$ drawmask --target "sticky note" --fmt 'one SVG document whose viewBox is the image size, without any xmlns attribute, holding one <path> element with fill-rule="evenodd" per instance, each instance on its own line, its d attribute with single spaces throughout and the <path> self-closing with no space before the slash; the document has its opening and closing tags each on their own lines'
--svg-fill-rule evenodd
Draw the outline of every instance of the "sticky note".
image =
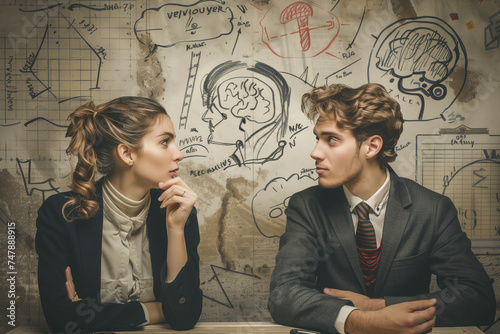
<svg viewBox="0 0 500 334">
<path fill-rule="evenodd" d="M 475 26 L 472 20 L 465 23 L 465 24 L 468 30 L 474 29 L 475 27 Z"/>
</svg>

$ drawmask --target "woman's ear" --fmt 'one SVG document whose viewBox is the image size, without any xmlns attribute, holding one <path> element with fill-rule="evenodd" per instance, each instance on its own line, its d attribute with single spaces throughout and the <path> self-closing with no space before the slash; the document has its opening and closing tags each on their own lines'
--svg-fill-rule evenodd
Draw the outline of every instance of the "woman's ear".
<svg viewBox="0 0 500 334">
<path fill-rule="evenodd" d="M 383 146 L 383 139 L 378 135 L 374 135 L 372 136 L 366 140 L 367 145 L 366 148 L 366 158 L 368 159 L 372 159 L 377 157 Z"/>
<path fill-rule="evenodd" d="M 132 149 L 127 146 L 123 144 L 119 144 L 117 147 L 117 151 L 116 149 L 118 159 L 124 163 L 126 165 L 132 166 L 134 162 L 135 154 L 134 154 Z"/>
</svg>

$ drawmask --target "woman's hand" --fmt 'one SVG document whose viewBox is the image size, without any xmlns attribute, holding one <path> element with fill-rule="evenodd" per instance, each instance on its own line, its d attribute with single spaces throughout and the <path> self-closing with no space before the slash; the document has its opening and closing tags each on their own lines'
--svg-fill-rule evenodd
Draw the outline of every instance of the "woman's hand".
<svg viewBox="0 0 500 334">
<path fill-rule="evenodd" d="M 160 302 L 146 302 L 144 303 L 143 303 L 147 309 L 149 314 L 149 323 L 147 324 L 152 324 L 165 322 L 165 318 L 163 314 L 162 307 L 162 303 Z"/>
<path fill-rule="evenodd" d="M 81 300 L 78 296 L 77 292 L 76 292 L 72 277 L 71 270 L 69 266 L 68 266 L 65 271 L 66 281 L 65 285 L 67 290 L 68 298 L 73 302 L 75 302 Z"/>
<path fill-rule="evenodd" d="M 186 185 L 180 177 L 177 177 L 167 181 L 159 183 L 159 188 L 165 191 L 159 196 L 158 200 L 162 203 L 160 207 L 167 209 L 166 218 L 167 227 L 170 229 L 184 230 L 184 226 L 191 211 L 198 198 L 197 194 Z"/>
<path fill-rule="evenodd" d="M 191 190 L 179 177 L 164 182 L 160 182 L 159 187 L 165 191 L 159 196 L 158 200 L 162 202 L 160 208 L 166 208 L 166 224 L 168 244 L 167 249 L 167 268 L 166 279 L 167 283 L 172 282 L 186 263 L 188 259 L 187 254 L 184 232 L 184 226 L 198 197 L 196 193 Z"/>
</svg>

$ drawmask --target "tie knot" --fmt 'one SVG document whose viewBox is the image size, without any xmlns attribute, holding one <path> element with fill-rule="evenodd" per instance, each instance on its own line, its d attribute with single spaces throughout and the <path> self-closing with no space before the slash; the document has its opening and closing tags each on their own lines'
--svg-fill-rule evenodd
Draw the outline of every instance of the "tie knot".
<svg viewBox="0 0 500 334">
<path fill-rule="evenodd" d="M 355 210 L 358 216 L 358 219 L 361 221 L 369 221 L 369 214 L 370 208 L 368 204 L 364 202 L 360 202 L 355 208 Z"/>
</svg>

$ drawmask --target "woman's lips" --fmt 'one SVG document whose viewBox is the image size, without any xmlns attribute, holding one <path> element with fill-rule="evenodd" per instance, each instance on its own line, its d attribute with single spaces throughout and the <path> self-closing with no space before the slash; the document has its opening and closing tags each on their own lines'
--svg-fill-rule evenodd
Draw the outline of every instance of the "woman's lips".
<svg viewBox="0 0 500 334">
<path fill-rule="evenodd" d="M 169 174 L 173 177 L 178 177 L 177 171 L 179 170 L 177 169 L 175 169 L 169 172 Z"/>
</svg>

